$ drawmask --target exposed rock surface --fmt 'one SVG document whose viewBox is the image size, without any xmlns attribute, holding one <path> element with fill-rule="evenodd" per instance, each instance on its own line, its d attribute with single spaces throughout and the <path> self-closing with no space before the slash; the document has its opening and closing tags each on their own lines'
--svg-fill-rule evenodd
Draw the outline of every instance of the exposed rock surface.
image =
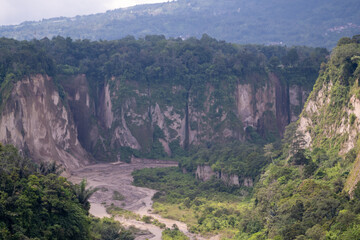
<svg viewBox="0 0 360 240">
<path fill-rule="evenodd" d="M 297 130 L 302 133 L 305 141 L 305 147 L 312 149 L 318 147 L 335 152 L 345 158 L 347 153 L 349 153 L 352 149 L 356 150 L 360 129 L 360 102 L 358 94 L 359 81 L 357 78 L 349 88 L 349 92 L 339 94 L 339 90 L 343 86 L 344 76 L 331 75 L 325 71 L 325 76 L 332 76 L 328 77 L 320 76 L 304 108 L 299 120 Z M 351 194 L 357 184 L 360 180 L 360 156 L 357 152 L 357 157 L 343 189 Z M 335 68 L 333 65 L 328 68 Z M 342 98 L 335 98 L 339 96 Z"/>
<path fill-rule="evenodd" d="M 208 165 L 204 164 L 202 165 L 198 165 L 195 174 L 196 178 L 202 181 L 207 181 L 214 177 L 219 179 L 223 181 L 226 185 L 233 186 L 241 186 L 252 187 L 253 185 L 253 179 L 248 177 L 241 177 L 241 179 L 238 175 L 234 174 L 230 174 L 223 171 L 217 172 L 213 171 L 211 167 Z"/>
<path fill-rule="evenodd" d="M 211 167 L 207 165 L 199 165 L 195 173 L 196 174 L 196 178 L 201 180 L 203 181 L 207 181 L 211 179 L 211 178 L 215 176 L 215 177 L 219 176 L 211 169 Z"/>
<path fill-rule="evenodd" d="M 218 89 L 207 83 L 204 89 L 184 89 L 184 87 L 167 85 L 145 86 L 133 81 L 126 81 L 113 77 L 98 88 L 91 87 L 86 75 L 75 75 L 57 76 L 64 90 L 61 97 L 53 80 L 45 75 L 35 75 L 17 82 L 6 104 L 1 116 L 0 140 L 7 143 L 12 143 L 38 160 L 55 160 L 61 162 L 68 168 L 73 168 L 88 162 L 88 157 L 83 148 L 98 160 L 122 160 L 129 155 L 127 149 L 134 149 L 145 152 L 150 152 L 154 145 L 159 143 L 166 155 L 171 155 L 174 146 L 180 146 L 184 148 L 209 142 L 223 142 L 237 140 L 244 141 L 247 137 L 247 129 L 252 128 L 265 138 L 269 131 L 282 136 L 285 126 L 291 121 L 297 119 L 295 108 L 300 110 L 304 102 L 307 91 L 297 86 L 288 87 L 281 82 L 275 74 L 249 76 L 249 84 L 239 80 L 235 87 L 223 90 L 230 92 L 229 99 L 234 99 L 222 105 L 216 96 Z M 231 177 L 230 182 L 238 182 L 235 178 Z M 155 137 L 155 129 L 160 130 Z M 253 82 L 262 82 L 255 86 Z"/>
<path fill-rule="evenodd" d="M 301 87 L 296 85 L 288 87 L 281 82 L 276 75 L 271 73 L 267 76 L 252 76 L 254 82 L 263 82 L 260 86 L 255 87 L 253 83 L 238 83 L 235 89 L 228 90 L 233 93 L 230 97 L 236 100 L 227 106 L 217 103 L 214 96 L 215 88 L 208 83 L 201 93 L 191 88 L 187 90 L 180 86 L 142 86 L 135 82 L 121 80 L 113 77 L 100 91 L 99 97 L 93 100 L 98 108 L 94 117 L 100 121 L 105 129 L 106 135 L 102 135 L 100 139 L 111 139 L 110 146 L 102 145 L 104 151 L 116 151 L 121 146 L 144 151 L 148 151 L 155 140 L 153 134 L 156 126 L 160 128 L 162 132 L 158 139 L 167 155 L 171 155 L 171 142 L 178 141 L 179 145 L 185 148 L 191 145 L 197 145 L 209 142 L 220 142 L 236 140 L 245 141 L 247 128 L 251 127 L 261 135 L 265 137 L 270 133 L 282 135 L 287 124 L 298 119 L 299 114 L 309 92 Z M 172 95 L 166 98 L 161 97 L 168 88 Z M 122 92 L 121 88 L 127 88 L 126 97 Z M 83 125 L 81 122 L 76 125 Z"/>
<path fill-rule="evenodd" d="M 35 160 L 52 161 L 56 161 L 68 169 L 73 169 L 88 163 L 88 154 L 82 147 L 78 140 L 77 129 L 72 118 L 71 114 L 65 106 L 51 78 L 43 75 L 34 75 L 17 82 L 14 86 L 10 96 L 3 109 L 0 120 L 0 141 L 6 144 L 13 144 L 26 154 L 30 154 Z"/>
</svg>

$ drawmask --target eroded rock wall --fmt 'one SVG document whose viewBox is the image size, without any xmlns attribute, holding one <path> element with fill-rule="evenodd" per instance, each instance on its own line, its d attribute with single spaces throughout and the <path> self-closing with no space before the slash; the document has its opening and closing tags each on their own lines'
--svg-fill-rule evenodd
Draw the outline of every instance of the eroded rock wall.
<svg viewBox="0 0 360 240">
<path fill-rule="evenodd" d="M 12 143 L 38 160 L 56 160 L 71 168 L 87 163 L 87 154 L 83 148 L 98 160 L 103 161 L 123 160 L 129 152 L 127 148 L 149 153 L 160 144 L 164 153 L 170 156 L 176 145 L 183 148 L 196 145 L 237 140 L 243 141 L 247 140 L 247 129 L 251 128 L 264 137 L 269 130 L 281 135 L 287 123 L 297 118 L 295 108 L 301 108 L 305 99 L 306 91 L 298 86 L 286 86 L 273 74 L 254 78 L 259 84 L 238 82 L 235 86 L 224 86 L 224 89 L 217 89 L 209 83 L 201 89 L 167 85 L 144 86 L 134 81 L 127 81 L 113 77 L 96 89 L 92 89 L 86 75 L 57 76 L 64 90 L 61 97 L 52 78 L 42 75 L 34 75 L 17 82 L 1 116 L 0 140 L 6 143 Z M 228 102 L 221 102 L 218 97 L 219 91 L 227 92 Z"/>
<path fill-rule="evenodd" d="M 203 164 L 202 165 L 198 165 L 195 174 L 196 178 L 202 181 L 208 181 L 212 179 L 214 177 L 221 180 L 223 182 L 227 185 L 230 186 L 238 186 L 253 187 L 253 179 L 249 177 L 239 177 L 238 175 L 234 174 L 230 174 L 223 171 L 215 172 L 209 165 Z"/>
<path fill-rule="evenodd" d="M 265 138 L 270 132 L 274 135 L 282 136 L 286 125 L 292 121 L 297 120 L 299 111 L 303 106 L 309 91 L 299 86 L 288 86 L 279 80 L 275 74 L 271 73 L 267 76 L 253 76 L 253 82 L 245 83 L 241 80 L 234 86 L 229 87 L 225 86 L 221 91 L 230 93 L 226 97 L 231 100 L 223 104 L 218 98 L 219 90 L 210 84 L 206 84 L 202 90 L 192 88 L 186 89 L 182 86 L 162 85 L 142 85 L 135 81 L 127 81 L 113 77 L 105 83 L 96 93 L 90 96 L 86 81 L 86 75 L 72 77 L 73 83 L 65 87 L 71 108 L 75 110 L 74 117 L 79 133 L 81 143 L 91 152 L 113 152 L 112 158 L 121 147 L 127 147 L 141 151 L 150 152 L 155 141 L 159 141 L 167 155 L 171 156 L 173 144 L 176 140 L 183 149 L 192 145 L 239 140 L 244 142 L 247 138 L 247 128 L 251 128 Z M 162 130 L 160 135 L 154 136 L 155 128 Z M 94 119 L 90 125 L 88 119 Z M 72 90 L 75 85 L 76 91 Z"/>
<path fill-rule="evenodd" d="M 89 160 L 87 152 L 83 149 L 78 139 L 77 128 L 74 123 L 72 115 L 64 104 L 63 99 L 61 99 L 52 79 L 52 78 L 41 74 L 27 77 L 15 83 L 12 92 L 3 109 L 0 120 L 0 141 L 5 144 L 13 144 L 26 154 L 28 154 L 36 161 L 55 161 L 62 164 L 68 170 L 87 164 Z"/>
</svg>

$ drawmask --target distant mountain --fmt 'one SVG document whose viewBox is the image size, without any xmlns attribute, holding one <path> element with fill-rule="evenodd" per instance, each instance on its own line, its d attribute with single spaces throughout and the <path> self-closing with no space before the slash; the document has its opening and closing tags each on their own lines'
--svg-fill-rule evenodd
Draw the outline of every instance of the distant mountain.
<svg viewBox="0 0 360 240">
<path fill-rule="evenodd" d="M 316 0 L 312 1 L 304 0 L 255 0 L 251 1 L 239 0 L 179 0 L 171 2 L 147 5 L 141 5 L 129 8 L 113 10 L 105 13 L 69 18 L 62 17 L 44 20 L 37 22 L 25 22 L 19 25 L 0 27 L 0 36 L 14 38 L 19 40 L 48 37 L 49 38 L 59 35 L 75 39 L 106 40 L 118 39 L 131 34 L 136 37 L 143 37 L 150 34 L 161 34 L 167 37 L 200 37 L 204 32 L 215 38 L 237 43 L 280 44 L 318 46 L 330 48 L 334 47 L 339 37 L 350 36 L 360 33 L 360 0 Z"/>
</svg>

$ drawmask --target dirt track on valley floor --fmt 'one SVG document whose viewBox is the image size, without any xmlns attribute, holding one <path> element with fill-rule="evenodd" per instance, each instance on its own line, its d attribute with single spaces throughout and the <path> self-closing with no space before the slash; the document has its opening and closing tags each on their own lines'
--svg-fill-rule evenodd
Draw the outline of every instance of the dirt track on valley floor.
<svg viewBox="0 0 360 240">
<path fill-rule="evenodd" d="M 87 178 L 88 186 L 100 188 L 89 200 L 91 204 L 90 213 L 95 216 L 100 217 L 111 217 L 106 211 L 105 206 L 114 205 L 133 212 L 142 216 L 146 215 L 152 217 L 165 225 L 170 229 L 175 223 L 180 230 L 184 233 L 191 239 L 196 239 L 200 240 L 207 239 L 196 235 L 189 232 L 185 223 L 169 219 L 163 218 L 161 216 L 152 213 L 152 198 L 156 191 L 152 189 L 133 186 L 132 184 L 133 178 L 130 174 L 135 170 L 146 168 L 165 167 L 178 166 L 177 162 L 164 161 L 158 160 L 138 159 L 134 159 L 130 164 L 120 162 L 112 163 L 90 165 L 71 172 L 71 176 L 69 180 L 75 183 L 79 183 L 82 179 Z M 126 219 L 121 217 L 114 218 L 119 221 L 125 226 L 134 226 L 139 229 L 148 231 L 152 234 L 143 235 L 136 238 L 138 240 L 150 239 L 155 240 L 160 240 L 162 231 L 159 227 L 132 219 Z M 121 201 L 112 199 L 115 191 L 121 193 L 125 198 Z M 218 237 L 213 237 L 212 240 L 218 239 Z"/>
</svg>

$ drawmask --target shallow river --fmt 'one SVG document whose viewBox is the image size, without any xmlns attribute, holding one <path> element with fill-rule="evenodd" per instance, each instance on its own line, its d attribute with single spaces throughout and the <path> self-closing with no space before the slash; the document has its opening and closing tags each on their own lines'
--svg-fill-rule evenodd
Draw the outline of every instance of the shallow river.
<svg viewBox="0 0 360 240">
<path fill-rule="evenodd" d="M 111 217 L 106 211 L 105 205 L 114 205 L 133 212 L 141 216 L 145 215 L 150 216 L 165 224 L 170 229 L 175 223 L 180 230 L 192 239 L 196 239 L 200 240 L 205 238 L 189 233 L 185 223 L 169 219 L 163 218 L 161 216 L 152 213 L 152 196 L 157 192 L 152 189 L 133 186 L 132 183 L 133 179 L 131 173 L 135 170 L 145 168 L 152 168 L 177 166 L 177 162 L 166 162 L 157 160 L 135 159 L 131 164 L 121 163 L 96 164 L 87 166 L 73 171 L 69 180 L 75 183 L 79 183 L 83 178 L 87 179 L 88 186 L 99 188 L 89 200 L 91 204 L 90 213 L 97 217 Z M 137 240 L 147 239 L 160 240 L 162 231 L 159 227 L 139 221 L 131 219 L 127 219 L 120 217 L 114 218 L 119 221 L 125 226 L 134 226 L 140 229 L 149 231 L 151 234 L 141 236 L 137 237 Z M 125 197 L 124 200 L 114 200 L 113 197 L 116 191 Z"/>
</svg>

